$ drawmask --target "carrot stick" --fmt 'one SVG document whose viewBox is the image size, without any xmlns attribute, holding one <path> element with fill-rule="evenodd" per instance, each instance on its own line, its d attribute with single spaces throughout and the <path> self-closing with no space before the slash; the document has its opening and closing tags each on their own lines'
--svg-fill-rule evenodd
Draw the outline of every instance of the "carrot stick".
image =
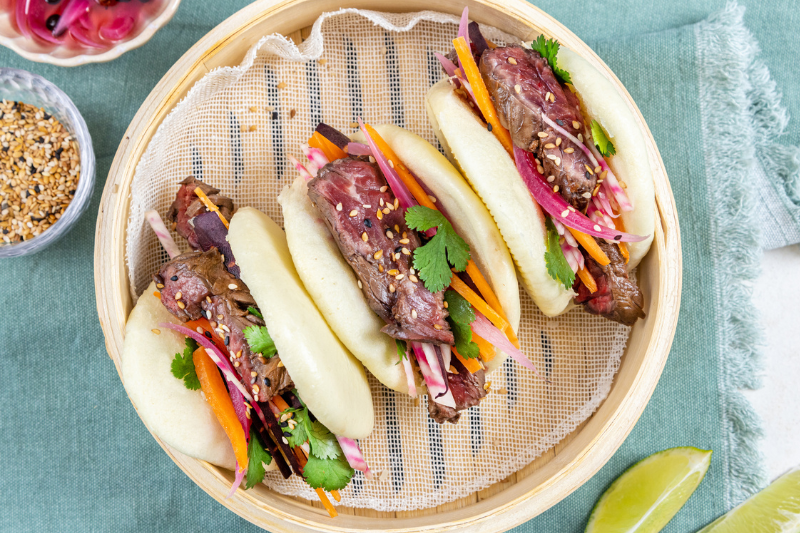
<svg viewBox="0 0 800 533">
<path fill-rule="evenodd" d="M 470 373 L 474 373 L 481 369 L 481 366 L 476 359 L 473 358 L 469 359 L 465 358 L 457 351 L 455 347 L 452 347 L 452 352 L 456 357 L 464 366 Z M 474 334 L 473 339 L 474 341 Z"/>
<path fill-rule="evenodd" d="M 341 502 L 341 496 L 338 490 L 334 490 L 330 492 L 332 493 L 331 494 L 337 502 Z"/>
<path fill-rule="evenodd" d="M 455 290 L 480 312 L 484 315 L 499 329 L 504 332 L 510 341 L 517 347 L 519 346 L 518 340 L 509 323 L 496 312 L 456 275 L 454 274 L 451 280 L 450 288 Z"/>
<path fill-rule="evenodd" d="M 470 259 L 467 265 L 466 272 L 470 277 L 488 305 L 498 313 L 501 317 L 507 321 L 507 318 L 497 297 L 480 271 L 472 259 Z"/>
<path fill-rule="evenodd" d="M 628 248 L 627 243 L 623 242 L 618 242 L 619 249 L 621 254 L 625 260 L 626 265 L 629 262 L 630 256 Z M 622 218 L 619 218 L 616 224 L 618 227 L 619 231 L 625 231 L 623 223 Z"/>
<path fill-rule="evenodd" d="M 208 403 L 232 444 L 233 450 L 240 469 L 246 469 L 248 464 L 247 444 L 242 426 L 238 419 L 228 392 L 216 365 L 207 354 L 202 346 L 193 353 L 193 360 L 198 378 L 207 403 Z"/>
<path fill-rule="evenodd" d="M 280 411 L 284 411 L 290 408 L 283 398 L 278 395 L 277 395 L 270 399 L 278 408 Z"/>
<path fill-rule="evenodd" d="M 509 154 L 513 161 L 513 146 L 510 134 L 501 124 L 487 89 L 480 74 L 478 67 L 475 62 L 470 49 L 463 37 L 458 37 L 453 43 L 465 75 L 471 87 L 477 103 L 478 107 L 486 120 L 492 127 L 492 132 Z"/>
<path fill-rule="evenodd" d="M 602 266 L 607 266 L 610 262 L 610 260 L 600 247 L 592 236 L 575 229 L 565 226 L 572 234 L 578 242 L 589 254 L 596 262 Z"/>
<path fill-rule="evenodd" d="M 161 297 L 161 293 L 157 291 L 153 292 L 153 294 L 156 298 L 160 299 Z"/>
<path fill-rule="evenodd" d="M 331 518 L 334 518 L 338 516 L 338 514 L 335 508 L 331 503 L 327 497 L 324 491 L 320 488 L 316 488 L 315 490 L 323 505 L 328 512 Z"/>
<path fill-rule="evenodd" d="M 226 228 L 229 228 L 229 224 L 225 217 L 222 214 L 219 209 L 207 196 L 199 187 L 196 187 L 194 192 L 209 211 L 215 212 L 220 219 L 222 221 Z"/>
<path fill-rule="evenodd" d="M 316 148 L 322 151 L 326 158 L 330 161 L 333 155 L 322 142 L 322 136 L 318 132 L 314 132 L 310 138 L 308 139 L 308 143 L 310 147 Z"/>
<path fill-rule="evenodd" d="M 484 362 L 488 362 L 495 358 L 496 352 L 496 348 L 490 343 L 481 337 L 477 335 L 473 331 L 472 340 L 478 345 L 480 352 L 481 358 Z"/>
<path fill-rule="evenodd" d="M 367 124 L 366 128 L 378 148 L 386 157 L 403 182 L 419 204 L 434 210 L 439 210 L 400 159 L 393 151 L 389 145 L 385 142 L 371 125 Z"/>
<path fill-rule="evenodd" d="M 578 270 L 577 274 L 581 280 L 590 292 L 593 293 L 597 291 L 597 286 L 595 280 L 585 267 L 583 267 Z"/>
</svg>

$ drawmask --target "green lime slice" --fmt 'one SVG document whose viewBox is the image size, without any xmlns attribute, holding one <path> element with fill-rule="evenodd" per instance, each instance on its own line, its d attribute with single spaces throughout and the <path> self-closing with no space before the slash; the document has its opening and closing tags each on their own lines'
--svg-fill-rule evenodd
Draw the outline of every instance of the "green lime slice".
<svg viewBox="0 0 800 533">
<path fill-rule="evenodd" d="M 710 464 L 712 452 L 691 447 L 678 447 L 656 453 L 636 463 L 623 473 L 604 493 L 593 510 L 586 528 L 586 533 L 657 533 L 665 526 L 685 503 L 701 482 Z"/>
<path fill-rule="evenodd" d="M 791 533 L 800 532 L 800 469 L 796 469 L 779 478 L 765 489 L 747 500 L 703 529 L 699 533 Z"/>
</svg>

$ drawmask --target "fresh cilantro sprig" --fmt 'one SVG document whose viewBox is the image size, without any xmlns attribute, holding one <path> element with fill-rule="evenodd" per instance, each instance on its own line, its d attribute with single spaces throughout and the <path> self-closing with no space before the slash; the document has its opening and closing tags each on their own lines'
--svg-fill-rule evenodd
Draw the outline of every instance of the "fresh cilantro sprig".
<svg viewBox="0 0 800 533">
<path fill-rule="evenodd" d="M 615 148 L 609 139 L 607 135 L 601 126 L 596 120 L 592 120 L 591 125 L 591 133 L 595 144 L 597 148 L 604 157 L 607 157 L 616 154 Z"/>
<path fill-rule="evenodd" d="M 348 485 L 354 474 L 354 470 L 342 455 L 334 459 L 320 459 L 312 454 L 308 456 L 308 461 L 303 468 L 303 475 L 307 483 L 313 488 L 321 488 L 327 491 L 339 490 L 344 488 Z"/>
<path fill-rule="evenodd" d="M 452 289 L 445 292 L 444 298 L 448 305 L 448 309 L 449 315 L 447 319 L 454 334 L 456 350 L 465 358 L 477 358 L 479 355 L 479 348 L 477 344 L 472 341 L 472 331 L 470 325 L 476 318 L 474 311 L 466 299 Z"/>
<path fill-rule="evenodd" d="M 559 235 L 551 219 L 546 217 L 546 227 L 547 231 L 546 250 L 544 256 L 548 273 L 550 277 L 564 285 L 566 289 L 571 289 L 575 280 L 575 273 L 570 266 L 564 255 L 559 242 Z"/>
<path fill-rule="evenodd" d="M 261 314 L 259 310 L 252 306 L 248 306 L 248 307 L 247 311 L 257 317 L 263 320 L 263 315 Z"/>
<path fill-rule="evenodd" d="M 426 288 L 431 292 L 438 292 L 449 286 L 452 276 L 451 265 L 458 271 L 464 271 L 470 258 L 469 247 L 465 241 L 457 234 L 447 219 L 439 211 L 426 207 L 417 205 L 410 208 L 406 211 L 405 219 L 408 226 L 412 229 L 420 231 L 426 231 L 432 228 L 437 228 L 437 233 L 429 242 L 414 251 L 413 266 L 418 272 Z"/>
<path fill-rule="evenodd" d="M 259 353 L 265 357 L 268 358 L 272 357 L 277 351 L 274 343 L 266 327 L 253 325 L 248 327 L 243 330 L 244 335 L 252 352 Z"/>
<path fill-rule="evenodd" d="M 200 382 L 198 378 L 193 360 L 193 353 L 198 347 L 197 343 L 192 338 L 186 338 L 183 355 L 176 353 L 171 365 L 171 373 L 178 379 L 182 379 L 186 388 L 190 390 L 196 390 L 200 389 Z"/>
<path fill-rule="evenodd" d="M 245 480 L 245 488 L 249 489 L 262 482 L 266 472 L 265 468 L 272 460 L 272 456 L 262 445 L 255 431 L 251 429 L 248 447 L 248 465 Z"/>
<path fill-rule="evenodd" d="M 407 348 L 406 344 L 402 341 L 395 339 L 398 357 L 398 362 L 394 365 L 401 364 L 403 360 L 407 357 Z"/>
<path fill-rule="evenodd" d="M 308 442 L 310 447 L 310 452 L 307 463 L 303 468 L 303 476 L 312 488 L 322 488 L 328 491 L 344 488 L 349 482 L 355 472 L 347 462 L 336 438 L 320 421 L 316 420 L 312 422 L 307 407 L 302 408 L 290 408 L 281 413 L 293 413 L 293 420 L 297 423 L 292 430 L 288 427 L 281 428 L 290 447 L 296 447 Z"/>
<path fill-rule="evenodd" d="M 534 51 L 538 52 L 542 57 L 547 60 L 557 79 L 563 83 L 572 83 L 570 75 L 566 70 L 562 69 L 557 66 L 557 56 L 560 46 L 557 40 L 553 39 L 545 39 L 544 35 L 539 35 L 536 41 L 532 42 L 531 47 Z"/>
</svg>

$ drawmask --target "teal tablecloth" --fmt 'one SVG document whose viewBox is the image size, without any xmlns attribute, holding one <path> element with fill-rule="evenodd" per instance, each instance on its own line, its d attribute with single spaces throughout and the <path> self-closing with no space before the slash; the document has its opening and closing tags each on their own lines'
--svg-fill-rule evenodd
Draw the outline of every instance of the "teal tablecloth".
<svg viewBox="0 0 800 533">
<path fill-rule="evenodd" d="M 785 122 L 778 109 L 780 91 L 789 114 L 800 117 L 800 85 L 796 79 L 800 42 L 796 29 L 800 13 L 790 0 L 747 2 L 743 24 L 735 9 L 696 25 L 724 7 L 724 2 L 594 1 L 537 0 L 537 4 L 590 43 L 623 81 L 646 117 L 667 167 L 680 214 L 684 268 L 682 308 L 673 349 L 655 394 L 633 432 L 610 462 L 588 483 L 543 515 L 519 527 L 517 531 L 580 532 L 597 497 L 628 465 L 649 454 L 671 446 L 691 445 L 715 450 L 712 465 L 701 487 L 665 531 L 690 533 L 716 517 L 764 482 L 755 449 L 758 423 L 734 389 L 756 385 L 757 323 L 752 313 L 746 283 L 758 270 L 758 243 L 770 248 L 798 240 L 797 189 L 783 184 L 796 168 L 796 152 L 781 146 L 800 145 L 799 120 L 791 121 L 778 146 L 773 141 Z M 153 86 L 182 53 L 219 22 L 248 3 L 244 0 L 184 0 L 174 20 L 146 45 L 111 63 L 66 69 L 28 62 L 2 48 L 0 64 L 34 71 L 57 83 L 78 105 L 92 132 L 98 164 L 98 183 L 90 209 L 70 235 L 45 252 L 34 257 L 0 261 L 0 467 L 0 528 L 4 531 L 256 531 L 255 527 L 226 510 L 195 486 L 156 445 L 138 419 L 107 356 L 95 309 L 93 255 L 95 219 L 104 181 L 125 128 Z M 760 44 L 763 63 L 752 63 L 755 40 Z"/>
</svg>

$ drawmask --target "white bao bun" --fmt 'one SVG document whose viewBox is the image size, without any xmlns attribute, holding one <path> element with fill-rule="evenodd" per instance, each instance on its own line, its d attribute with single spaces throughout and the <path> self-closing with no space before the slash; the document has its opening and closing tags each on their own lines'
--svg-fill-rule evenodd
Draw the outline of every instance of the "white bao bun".
<svg viewBox="0 0 800 533">
<path fill-rule="evenodd" d="M 426 107 L 430 121 L 437 136 L 453 162 L 460 167 L 462 173 L 488 209 L 497 225 L 519 270 L 521 281 L 526 291 L 543 313 L 548 316 L 557 316 L 569 308 L 574 293 L 550 277 L 544 261 L 546 233 L 544 216 L 539 206 L 533 201 L 527 188 L 517 172 L 514 162 L 499 142 L 476 117 L 463 100 L 454 93 L 453 88 L 446 79 L 434 85 L 426 95 Z"/>
<path fill-rule="evenodd" d="M 649 236 L 645 241 L 627 244 L 630 254 L 628 270 L 635 268 L 648 251 L 653 239 L 657 214 L 655 202 L 653 178 L 643 133 L 631 109 L 610 81 L 582 57 L 565 47 L 561 47 L 558 56 L 558 65 L 570 73 L 572 83 L 588 116 L 599 122 L 616 148 L 616 155 L 607 160 L 617 178 L 627 184 L 626 192 L 634 207 L 633 211 L 623 212 L 621 216 L 626 233 Z"/>
<path fill-rule="evenodd" d="M 275 343 L 282 361 L 293 380 L 301 398 L 318 419 L 334 434 L 354 439 L 365 438 L 373 431 L 374 419 L 371 393 L 363 367 L 345 348 L 333 333 L 302 284 L 291 258 L 284 231 L 266 215 L 253 208 L 246 207 L 238 210 L 230 222 L 228 241 L 241 271 L 242 280 L 247 284 L 262 313 L 267 327 Z"/>
<path fill-rule="evenodd" d="M 512 259 L 504 240 L 487 209 L 462 176 L 444 156 L 423 138 L 402 128 L 391 125 L 379 125 L 374 128 L 405 165 L 429 190 L 450 219 L 455 230 L 469 245 L 472 258 L 496 295 L 514 331 L 518 330 L 520 315 L 519 289 Z M 502 351 L 486 365 L 487 374 L 498 367 L 507 357 Z M 364 142 L 365 138 L 359 133 L 354 136 L 360 142 Z"/>
<path fill-rule="evenodd" d="M 123 381 L 128 394 L 144 424 L 164 443 L 181 453 L 232 470 L 235 465 L 235 459 L 230 442 L 211 409 L 198 390 L 194 391 L 185 388 L 183 380 L 175 378 L 171 372 L 171 363 L 176 353 L 183 353 L 185 346 L 184 336 L 166 328 L 159 328 L 158 324 L 166 322 L 180 324 L 152 294 L 156 289 L 155 283 L 151 283 L 139 299 L 126 324 L 121 366 Z"/>
</svg>

